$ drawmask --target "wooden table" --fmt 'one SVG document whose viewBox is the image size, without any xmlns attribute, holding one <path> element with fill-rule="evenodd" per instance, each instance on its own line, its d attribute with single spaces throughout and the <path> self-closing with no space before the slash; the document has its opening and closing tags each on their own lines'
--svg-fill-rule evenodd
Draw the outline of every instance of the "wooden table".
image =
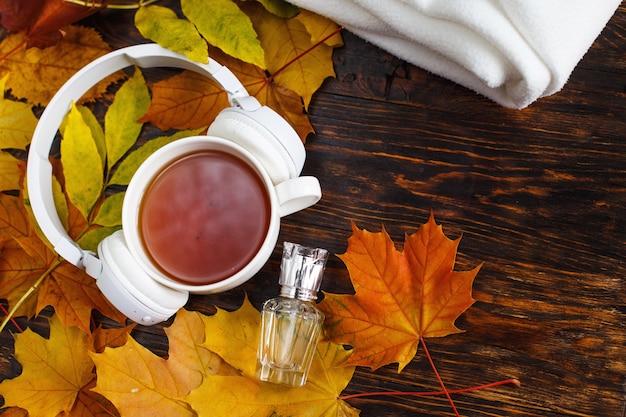
<svg viewBox="0 0 626 417">
<path fill-rule="evenodd" d="M 412 66 L 344 31 L 345 46 L 334 53 L 336 79 L 328 79 L 310 105 L 310 118 L 317 132 L 308 139 L 305 173 L 319 177 L 325 194 L 317 206 L 283 219 L 280 239 L 328 248 L 332 253 L 345 253 L 353 219 L 357 226 L 376 232 L 384 226 L 398 245 L 428 219 L 431 210 L 449 238 L 462 236 L 456 268 L 463 271 L 485 262 L 474 283 L 475 303 L 456 323 L 465 333 L 429 340 L 429 349 L 449 390 L 514 377 L 521 381 L 521 388 L 507 386 L 453 396 L 462 416 L 563 416 L 624 417 L 626 390 L 626 42 L 626 1 L 573 73 L 562 92 L 540 100 L 523 111 L 506 109 L 460 86 Z M 394 364 L 373 372 L 359 367 L 345 393 L 390 390 L 439 390 L 439 386 L 421 348 L 417 356 L 399 375 Z M 240 288 L 215 296 L 193 296 L 187 308 L 210 314 L 216 305 L 228 309 L 238 308 L 246 292 L 255 306 L 275 294 L 280 254 L 278 248 L 260 274 Z M 446 397 L 380 397 L 348 401 L 365 416 L 453 416 Z M 88 19 L 114 48 L 130 45 L 138 39 L 128 13 L 113 23 L 101 15 Z M 351 287 L 346 267 L 334 256 L 329 262 L 323 289 L 334 292 L 349 292 Z M 159 354 L 167 352 L 163 332 L 159 327 L 138 329 L 133 336 Z M 0 372 L 4 376 L 17 372 L 6 365 Z"/>
</svg>

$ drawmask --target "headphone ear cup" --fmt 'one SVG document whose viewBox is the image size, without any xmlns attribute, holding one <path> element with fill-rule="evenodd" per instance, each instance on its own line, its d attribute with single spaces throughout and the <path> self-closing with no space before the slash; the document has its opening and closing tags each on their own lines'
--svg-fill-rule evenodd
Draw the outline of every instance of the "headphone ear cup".
<svg viewBox="0 0 626 417">
<path fill-rule="evenodd" d="M 288 179 L 297 177 L 300 173 L 304 164 L 305 154 L 304 145 L 295 131 L 282 117 L 267 107 L 263 106 L 253 111 L 244 110 L 236 107 L 226 108 L 218 115 L 207 131 L 208 135 L 215 136 L 235 142 L 249 151 L 257 157 L 268 173 L 274 184 L 280 183 Z"/>
<path fill-rule="evenodd" d="M 106 238 L 98 245 L 98 252 L 103 268 L 101 275 L 97 280 L 97 285 L 105 296 L 118 310 L 137 323 L 145 325 L 150 325 L 165 321 L 185 305 L 188 299 L 188 293 L 169 288 L 152 279 L 135 261 L 126 245 L 123 232 L 119 230 Z"/>
</svg>

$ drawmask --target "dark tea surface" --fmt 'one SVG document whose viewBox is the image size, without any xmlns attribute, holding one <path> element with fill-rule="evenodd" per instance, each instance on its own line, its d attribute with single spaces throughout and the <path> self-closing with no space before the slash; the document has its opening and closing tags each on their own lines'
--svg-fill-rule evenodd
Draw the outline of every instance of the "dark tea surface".
<svg viewBox="0 0 626 417">
<path fill-rule="evenodd" d="M 186 284 L 201 285 L 212 283 L 225 279 L 242 269 L 259 251 L 269 227 L 270 215 L 270 203 L 264 183 L 254 169 L 245 162 L 234 156 L 220 151 L 203 151 L 183 157 L 166 168 L 155 178 L 146 191 L 140 210 L 140 233 L 145 248 L 155 264 L 170 277 Z"/>
</svg>

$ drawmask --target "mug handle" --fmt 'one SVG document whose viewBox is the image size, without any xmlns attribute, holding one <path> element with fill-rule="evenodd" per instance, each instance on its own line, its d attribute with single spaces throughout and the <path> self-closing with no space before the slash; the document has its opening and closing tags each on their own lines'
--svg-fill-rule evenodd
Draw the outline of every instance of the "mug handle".
<svg viewBox="0 0 626 417">
<path fill-rule="evenodd" d="M 318 178 L 311 176 L 301 176 L 284 181 L 276 185 L 275 189 L 279 206 L 278 211 L 279 216 L 283 217 L 304 209 L 313 205 L 319 201 L 321 197 L 321 188 Z"/>
</svg>

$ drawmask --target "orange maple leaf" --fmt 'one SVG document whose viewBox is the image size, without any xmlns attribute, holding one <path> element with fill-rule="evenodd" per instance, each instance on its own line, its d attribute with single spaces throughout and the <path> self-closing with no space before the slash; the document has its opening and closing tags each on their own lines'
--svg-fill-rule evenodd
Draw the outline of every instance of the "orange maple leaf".
<svg viewBox="0 0 626 417">
<path fill-rule="evenodd" d="M 7 299 L 10 308 L 20 305 L 14 315 L 24 315 L 30 317 L 38 313 L 48 305 L 52 305 L 65 326 L 76 326 L 86 332 L 90 331 L 91 310 L 97 309 L 105 315 L 122 322 L 124 317 L 108 303 L 97 287 L 94 279 L 81 270 L 60 259 L 58 255 L 44 243 L 28 221 L 28 213 L 21 197 L 0 194 L 0 257 L 0 299 Z"/>
<path fill-rule="evenodd" d="M 460 238 L 451 241 L 443 233 L 431 214 L 429 221 L 420 227 L 414 235 L 406 235 L 403 252 L 397 251 L 387 232 L 373 233 L 359 229 L 352 223 L 353 234 L 349 240 L 348 250 L 340 257 L 347 266 L 355 291 L 355 295 L 343 295 L 327 294 L 318 307 L 326 313 L 325 332 L 327 341 L 352 345 L 354 350 L 346 365 L 366 366 L 374 369 L 390 363 L 398 362 L 400 372 L 415 356 L 421 338 L 438 337 L 461 332 L 453 323 L 475 301 L 471 294 L 473 281 L 481 265 L 470 271 L 455 272 L 453 267 Z"/>
</svg>

